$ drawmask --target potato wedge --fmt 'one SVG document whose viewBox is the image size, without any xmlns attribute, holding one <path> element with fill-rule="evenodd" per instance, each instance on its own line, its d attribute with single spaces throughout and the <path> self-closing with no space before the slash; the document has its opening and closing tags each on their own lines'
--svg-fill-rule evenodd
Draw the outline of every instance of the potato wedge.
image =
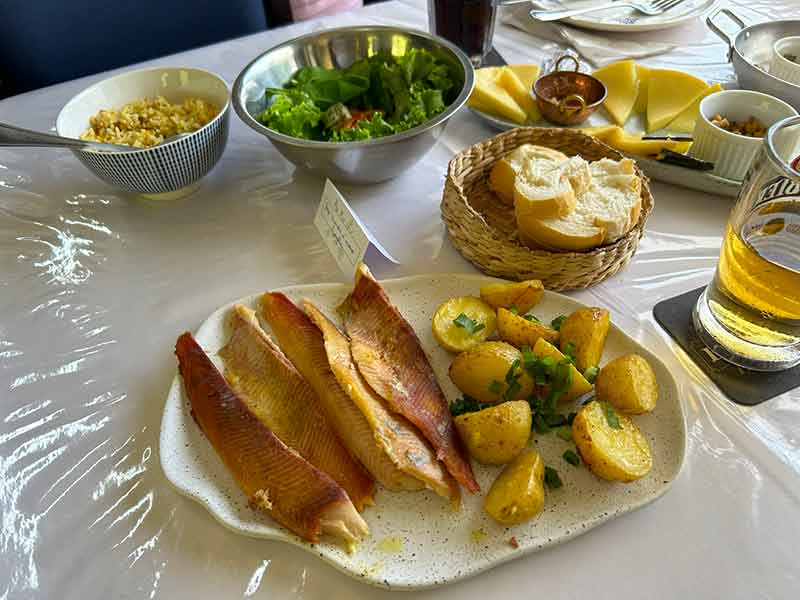
<svg viewBox="0 0 800 600">
<path fill-rule="evenodd" d="M 432 328 L 434 336 L 441 345 L 448 350 L 455 352 L 459 352 L 469 349 L 484 341 L 496 330 L 496 316 L 493 308 L 479 298 L 467 296 L 448 299 L 438 307 L 432 320 Z"/>
<path fill-rule="evenodd" d="M 520 314 L 525 314 L 540 301 L 545 291 L 540 280 L 529 280 L 520 282 L 492 283 L 481 286 L 480 291 L 480 297 L 488 304 L 494 308 L 508 308 L 515 307 Z"/>
<path fill-rule="evenodd" d="M 517 457 L 527 444 L 531 434 L 532 416 L 530 405 L 524 400 L 506 402 L 475 412 L 458 415 L 453 421 L 470 455 L 483 464 L 505 464 Z"/>
<path fill-rule="evenodd" d="M 587 368 L 599 365 L 610 325 L 609 313 L 606 309 L 594 307 L 584 307 L 575 311 L 564 320 L 560 329 L 560 347 L 563 353 L 568 344 L 572 343 L 575 347 L 574 356 L 577 367 L 583 374 Z"/>
<path fill-rule="evenodd" d="M 585 378 L 574 366 L 570 364 L 571 382 L 570 386 L 567 390 L 560 398 L 561 402 L 572 401 L 592 390 L 592 386 Z M 536 343 L 532 350 L 534 355 L 539 358 L 551 357 L 557 363 L 566 358 L 558 349 L 542 337 Z"/>
<path fill-rule="evenodd" d="M 543 338 L 553 344 L 557 343 L 559 338 L 559 332 L 539 322 L 527 320 L 523 317 L 515 314 L 504 308 L 497 308 L 497 327 L 500 338 L 518 348 L 525 346 L 533 347 L 539 339 Z"/>
<path fill-rule="evenodd" d="M 522 356 L 519 350 L 504 342 L 487 341 L 479 344 L 455 357 L 449 369 L 450 378 L 461 392 L 483 403 L 496 404 L 506 401 L 527 398 L 533 390 L 533 381 L 521 367 Z M 509 372 L 516 363 L 513 375 L 516 385 L 509 382 Z"/>
<path fill-rule="evenodd" d="M 652 411 L 656 406 L 658 395 L 658 384 L 654 373 L 649 363 L 641 356 L 634 354 L 617 357 L 604 366 L 600 371 L 595 382 L 597 399 L 610 404 L 620 412 L 628 414 L 642 414 Z"/>
<path fill-rule="evenodd" d="M 484 512 L 499 524 L 508 526 L 520 524 L 533 518 L 540 513 L 544 505 L 545 496 L 544 485 L 544 464 L 539 454 L 532 450 L 525 450 L 512 462 L 507 465 L 492 484 L 484 500 Z"/>
<path fill-rule="evenodd" d="M 652 467 L 652 458 L 649 445 L 643 434 L 628 416 L 614 412 L 620 428 L 610 426 L 606 411 L 613 408 L 606 404 L 592 400 L 577 413 L 572 426 L 572 434 L 578 450 L 585 464 L 598 476 L 606 480 L 628 482 L 642 478 L 649 473 Z"/>
</svg>

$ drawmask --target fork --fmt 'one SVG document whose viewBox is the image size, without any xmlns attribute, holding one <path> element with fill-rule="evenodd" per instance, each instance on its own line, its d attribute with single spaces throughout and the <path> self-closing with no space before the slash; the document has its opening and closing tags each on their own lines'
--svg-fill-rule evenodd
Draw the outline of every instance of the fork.
<svg viewBox="0 0 800 600">
<path fill-rule="evenodd" d="M 625 0 L 621 1 L 608 2 L 603 4 L 573 9 L 545 10 L 531 10 L 529 14 L 533 18 L 540 21 L 556 21 L 570 17 L 576 16 L 590 12 L 613 8 L 630 7 L 646 15 L 654 16 L 659 15 L 671 9 L 684 2 L 686 0 L 653 0 L 649 1 L 641 0 Z"/>
</svg>

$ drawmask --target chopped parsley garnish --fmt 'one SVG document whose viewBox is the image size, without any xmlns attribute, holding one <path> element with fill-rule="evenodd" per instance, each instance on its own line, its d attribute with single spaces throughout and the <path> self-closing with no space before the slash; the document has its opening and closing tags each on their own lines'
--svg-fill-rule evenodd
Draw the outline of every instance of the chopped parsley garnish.
<svg viewBox="0 0 800 600">
<path fill-rule="evenodd" d="M 465 413 L 476 412 L 482 409 L 481 403 L 467 395 L 462 396 L 464 397 L 450 403 L 449 407 L 452 416 L 458 416 Z"/>
<path fill-rule="evenodd" d="M 576 350 L 576 345 L 572 342 L 568 342 L 563 350 L 563 354 L 573 363 L 575 362 L 574 354 Z"/>
<path fill-rule="evenodd" d="M 535 315 L 531 314 L 527 314 L 523 316 L 523 318 L 530 322 L 540 323 L 540 321 Z"/>
<path fill-rule="evenodd" d="M 588 367 L 584 373 L 584 377 L 589 383 L 593 384 L 599 372 L 599 368 L 595 366 L 591 366 L 593 367 Z"/>
<path fill-rule="evenodd" d="M 581 461 L 579 456 L 575 452 L 571 450 L 566 450 L 562 455 L 565 461 L 572 465 L 576 467 L 580 465 Z"/>
<path fill-rule="evenodd" d="M 620 423 L 617 415 L 614 409 L 610 404 L 606 403 L 602 403 L 602 405 L 608 425 L 612 428 L 617 429 L 623 429 Z"/>
<path fill-rule="evenodd" d="M 559 315 L 551 321 L 551 325 L 553 329 L 558 330 L 556 331 L 560 330 L 561 326 L 566 319 L 566 315 Z"/>
<path fill-rule="evenodd" d="M 503 385 L 499 380 L 494 380 L 488 385 L 488 390 L 490 393 L 500 395 L 503 391 Z"/>
<path fill-rule="evenodd" d="M 520 359 L 515 359 L 512 363 L 506 374 L 505 379 L 507 386 L 504 396 L 505 401 L 514 400 L 517 396 L 522 388 L 522 387 L 519 381 L 522 375 L 521 364 L 522 364 Z"/>
<path fill-rule="evenodd" d="M 567 442 L 573 441 L 572 432 L 571 427 L 567 426 L 560 426 L 555 429 L 555 432 L 558 437 Z"/>
<path fill-rule="evenodd" d="M 473 320 L 462 312 L 457 318 L 453 320 L 453 324 L 457 327 L 465 329 L 470 334 L 474 334 L 485 328 L 484 324 Z"/>
<path fill-rule="evenodd" d="M 517 316 L 519 315 L 519 311 L 516 306 L 512 306 L 508 309 L 513 315 Z"/>
<path fill-rule="evenodd" d="M 547 486 L 552 489 L 556 489 L 562 487 L 563 483 L 556 469 L 545 465 L 544 472 L 545 470 L 544 481 Z"/>
<path fill-rule="evenodd" d="M 542 415 L 537 411 L 533 416 L 533 427 L 536 432 L 542 434 L 550 433 L 551 429 L 547 424 L 545 420 Z"/>
</svg>

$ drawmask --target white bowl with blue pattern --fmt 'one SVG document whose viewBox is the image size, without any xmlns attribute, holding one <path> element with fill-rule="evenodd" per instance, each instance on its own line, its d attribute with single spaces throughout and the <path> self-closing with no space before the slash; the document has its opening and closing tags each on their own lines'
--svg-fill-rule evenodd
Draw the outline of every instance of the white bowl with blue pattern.
<svg viewBox="0 0 800 600">
<path fill-rule="evenodd" d="M 89 128 L 89 119 L 101 110 L 120 109 L 123 105 L 148 97 L 162 96 L 172 103 L 179 103 L 188 98 L 201 98 L 219 107 L 220 111 L 214 119 L 195 132 L 152 147 L 122 151 L 72 150 L 77 158 L 99 178 L 114 186 L 129 192 L 157 197 L 180 196 L 193 191 L 203 177 L 210 172 L 220 159 L 227 141 L 229 125 L 230 91 L 225 81 L 216 74 L 200 69 L 180 67 L 155 67 L 129 71 L 101 81 L 79 93 L 66 104 L 57 117 L 56 128 L 58 135 L 77 139 Z"/>
</svg>

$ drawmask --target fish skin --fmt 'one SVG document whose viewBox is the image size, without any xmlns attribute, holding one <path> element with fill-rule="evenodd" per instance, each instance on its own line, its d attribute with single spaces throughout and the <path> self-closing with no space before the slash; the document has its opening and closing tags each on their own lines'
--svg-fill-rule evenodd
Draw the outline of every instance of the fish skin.
<svg viewBox="0 0 800 600">
<path fill-rule="evenodd" d="M 324 346 L 332 372 L 342 388 L 365 416 L 373 431 L 375 438 L 398 469 L 420 481 L 439 495 L 449 499 L 457 506 L 460 502 L 460 490 L 457 483 L 437 459 L 433 451 L 417 429 L 401 415 L 387 408 L 383 399 L 370 388 L 358 370 L 351 356 L 349 340 L 311 301 L 305 300 L 301 303 L 306 313 L 323 334 Z"/>
<path fill-rule="evenodd" d="M 306 314 L 282 293 L 266 293 L 261 298 L 261 315 L 269 325 L 281 348 L 297 369 L 307 380 L 319 397 L 325 414 L 354 458 L 360 462 L 383 487 L 392 490 L 417 490 L 423 487 L 422 482 L 404 473 L 395 466 L 375 439 L 372 430 L 363 414 L 342 389 L 330 368 L 324 346 L 322 333 Z"/>
<path fill-rule="evenodd" d="M 328 475 L 315 467 L 284 443 L 249 410 L 246 404 L 231 387 L 190 333 L 186 332 L 177 339 L 175 351 L 178 358 L 180 372 L 191 407 L 192 416 L 254 508 L 267 513 L 279 523 L 302 538 L 314 543 L 318 542 L 321 534 L 332 534 L 349 547 L 368 533 L 368 526 L 358 513 L 344 490 Z"/>
<path fill-rule="evenodd" d="M 392 409 L 402 414 L 419 429 L 436 451 L 438 459 L 442 461 L 456 480 L 469 491 L 474 493 L 480 490 L 449 410 L 449 406 L 415 332 L 393 304 L 384 290 L 362 262 L 357 269 L 355 287 L 338 309 L 344 322 L 346 331 L 350 338 L 352 355 L 360 372 L 368 383 L 388 404 Z"/>
<path fill-rule="evenodd" d="M 296 451 L 313 465 L 329 475 L 343 487 L 358 510 L 363 511 L 365 506 L 374 504 L 374 481 L 367 471 L 352 458 L 336 432 L 324 416 L 318 396 L 260 325 L 254 311 L 238 303 L 233 308 L 230 315 L 231 335 L 228 342 L 218 353 L 226 365 L 225 376 L 231 386 L 259 419 L 288 446 Z"/>
</svg>

